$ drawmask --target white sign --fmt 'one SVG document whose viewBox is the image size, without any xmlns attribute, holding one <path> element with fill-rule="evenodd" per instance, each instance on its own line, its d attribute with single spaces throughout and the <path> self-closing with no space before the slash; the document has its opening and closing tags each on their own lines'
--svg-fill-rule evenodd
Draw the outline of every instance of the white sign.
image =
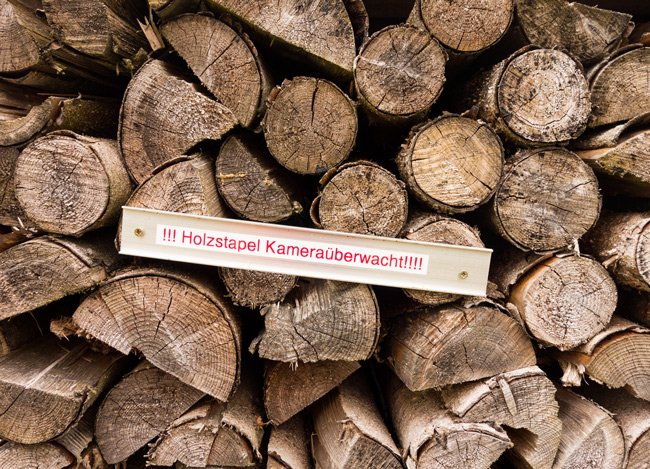
<svg viewBox="0 0 650 469">
<path fill-rule="evenodd" d="M 124 207 L 123 212 L 120 253 L 130 255 L 177 261 L 290 274 L 306 277 L 325 278 L 344 281 L 472 295 L 485 295 L 491 250 L 361 235 L 221 218 L 215 218 Z"/>
</svg>

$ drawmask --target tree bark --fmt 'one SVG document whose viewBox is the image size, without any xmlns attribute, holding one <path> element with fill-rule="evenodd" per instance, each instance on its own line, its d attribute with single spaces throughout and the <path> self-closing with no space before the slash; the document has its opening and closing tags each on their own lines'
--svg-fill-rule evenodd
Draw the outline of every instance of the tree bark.
<svg viewBox="0 0 650 469">
<path fill-rule="evenodd" d="M 414 128 L 404 145 L 396 160 L 401 179 L 406 182 L 408 190 L 416 199 L 430 208 L 445 213 L 460 213 L 470 211 L 487 202 L 495 191 L 502 174 L 504 162 L 504 150 L 500 139 L 492 129 L 483 123 L 461 116 L 446 114 Z"/>
<path fill-rule="evenodd" d="M 130 268 L 116 275 L 89 296 L 85 298 L 73 315 L 74 321 L 83 332 L 126 354 L 135 349 L 141 353 L 154 365 L 185 383 L 222 401 L 229 399 L 239 381 L 241 365 L 241 341 L 240 322 L 231 304 L 223 299 L 223 295 L 213 283 L 203 279 L 201 270 L 195 270 L 192 275 L 167 268 Z"/>
<path fill-rule="evenodd" d="M 262 124 L 267 145 L 270 152 L 281 165 L 298 174 L 322 174 L 338 165 L 347 158 L 355 145 L 358 129 L 356 106 L 344 92 L 332 82 L 323 79 L 303 76 L 284 81 L 281 86 L 273 91 L 268 102 L 268 109 Z"/>
<path fill-rule="evenodd" d="M 373 354 L 379 339 L 379 308 L 371 286 L 327 280 L 305 279 L 300 281 L 297 288 L 281 303 L 264 307 L 261 311 L 265 318 L 265 327 L 251 345 L 249 349 L 253 354 L 256 350 L 260 357 L 282 362 L 311 362 L 323 360 L 340 360 L 353 361 L 367 359 Z"/>
<path fill-rule="evenodd" d="M 518 248 L 525 251 L 548 252 L 559 251 L 572 244 L 594 226 L 600 214 L 601 202 L 597 180 L 592 170 L 573 153 L 561 148 L 546 148 L 525 151 L 521 151 L 507 162 L 504 169 L 504 175 L 489 206 L 488 217 L 493 228 L 505 239 Z"/>
<path fill-rule="evenodd" d="M 297 276 L 267 272 L 220 267 L 218 270 L 219 276 L 224 284 L 232 301 L 234 304 L 254 309 L 260 307 L 284 301 L 285 297 L 297 286 Z"/>
<path fill-rule="evenodd" d="M 327 230 L 395 238 L 399 234 L 407 220 L 408 212 L 408 196 L 403 182 L 397 179 L 393 174 L 377 164 L 369 161 L 358 161 L 345 164 L 325 175 L 321 180 L 321 192 L 312 205 L 312 220 L 320 227 Z"/>
<path fill-rule="evenodd" d="M 61 446 L 55 443 L 47 442 L 34 445 L 25 445 L 12 442 L 8 442 L 0 446 L 0 466 L 8 468 L 28 468 L 51 469 L 65 469 L 70 467 L 75 462 L 75 458 Z"/>
<path fill-rule="evenodd" d="M 309 445 L 309 439 L 312 432 L 307 425 L 305 414 L 298 414 L 279 426 L 271 427 L 268 445 L 268 452 L 267 469 L 312 469 L 312 464 L 311 453 Z"/>
<path fill-rule="evenodd" d="M 128 169 L 132 177 L 138 184 L 162 165 L 170 161 L 181 157 L 197 144 L 205 140 L 219 140 L 237 125 L 238 121 L 229 109 L 209 97 L 194 84 L 184 78 L 167 63 L 157 60 L 151 60 L 141 67 L 131 80 L 124 96 L 120 117 L 118 133 L 118 143 Z"/>
<path fill-rule="evenodd" d="M 264 376 L 264 406 L 268 420 L 274 425 L 282 424 L 341 384 L 347 377 L 360 368 L 360 364 L 356 362 L 336 361 L 320 361 L 313 363 L 300 363 L 295 366 L 288 363 L 267 361 Z"/>
<path fill-rule="evenodd" d="M 562 424 L 558 417 L 558 405 L 555 399 L 555 388 L 552 383 L 538 367 L 530 367 L 505 373 L 480 381 L 452 386 L 443 390 L 441 396 L 445 406 L 465 422 L 491 422 L 505 426 L 508 435 L 514 444 L 513 448 L 506 453 L 507 458 L 513 462 L 516 467 L 528 467 L 544 469 L 551 469 L 561 440 Z"/>
</svg>

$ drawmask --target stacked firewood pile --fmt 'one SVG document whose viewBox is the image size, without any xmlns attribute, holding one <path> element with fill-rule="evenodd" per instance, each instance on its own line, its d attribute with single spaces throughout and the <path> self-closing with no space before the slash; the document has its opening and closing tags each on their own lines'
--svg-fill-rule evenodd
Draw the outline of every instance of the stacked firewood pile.
<svg viewBox="0 0 650 469">
<path fill-rule="evenodd" d="M 642 468 L 650 463 L 650 78 L 650 12 L 645 2 L 620 2 L 623 13 L 560 0 L 418 0 L 414 3 L 349 0 L 0 0 L 0 464 L 2 468 L 268 467 L 273 468 Z M 486 297 L 375 286 L 255 271 L 150 261 L 118 254 L 121 206 L 127 206 L 494 249 Z"/>
</svg>

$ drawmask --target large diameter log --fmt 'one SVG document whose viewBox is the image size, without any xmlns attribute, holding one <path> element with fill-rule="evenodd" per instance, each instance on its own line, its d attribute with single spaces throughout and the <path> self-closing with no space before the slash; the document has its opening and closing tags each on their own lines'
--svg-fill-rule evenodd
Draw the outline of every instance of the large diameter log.
<svg viewBox="0 0 650 469">
<path fill-rule="evenodd" d="M 408 388 L 413 391 L 444 387 L 451 384 L 467 382 L 534 365 L 536 357 L 530 340 L 517 322 L 492 305 L 479 305 L 466 307 L 462 305 L 443 305 L 435 308 L 426 307 L 395 318 L 390 325 L 382 345 L 382 356 Z"/>
<path fill-rule="evenodd" d="M 312 217 L 318 226 L 328 230 L 386 237 L 396 237 L 406 222 L 408 214 L 408 196 L 403 182 L 397 179 L 392 173 L 375 163 L 367 161 L 358 161 L 353 163 L 348 163 L 326 174 L 321 180 L 321 192 L 312 205 Z"/>
<path fill-rule="evenodd" d="M 8 442 L 0 446 L 0 466 L 8 468 L 28 468 L 51 469 L 65 469 L 71 467 L 75 460 L 74 456 L 69 453 L 66 449 L 55 443 L 47 442 L 34 445 L 25 445 L 12 442 Z"/>
<path fill-rule="evenodd" d="M 485 203 L 492 196 L 502 175 L 504 160 L 504 150 L 500 139 L 489 126 L 471 119 L 454 115 L 444 115 L 413 129 L 396 160 L 401 179 L 406 182 L 408 190 L 416 199 L 432 209 L 446 213 L 458 213 L 470 211 Z"/>
<path fill-rule="evenodd" d="M 282 424 L 341 384 L 347 377 L 360 368 L 360 364 L 357 362 L 324 360 L 312 363 L 300 363 L 296 366 L 289 363 L 268 361 L 265 368 L 264 379 L 264 406 L 268 420 L 275 425 Z"/>
<path fill-rule="evenodd" d="M 79 420 L 86 410 L 120 377 L 128 363 L 121 354 L 114 352 L 107 355 L 92 351 L 86 342 L 78 340 L 62 344 L 52 335 L 41 340 L 33 342 L 5 356 L 0 359 L 0 437 L 23 444 L 33 444 L 48 441 L 60 435 Z"/>
<path fill-rule="evenodd" d="M 312 410 L 315 434 L 312 438 L 312 451 L 317 467 L 330 468 L 363 467 L 402 468 L 399 451 L 385 425 L 374 401 L 369 387 L 362 374 L 356 373 L 318 402 Z"/>
<path fill-rule="evenodd" d="M 170 65 L 158 60 L 151 60 L 141 67 L 131 80 L 123 98 L 118 131 L 118 143 L 128 169 L 133 179 L 139 184 L 160 166 L 181 156 L 197 144 L 205 140 L 219 140 L 238 124 L 238 120 L 229 109 L 208 96 L 196 85 L 186 80 Z"/>
<path fill-rule="evenodd" d="M 114 140 L 92 138 L 66 131 L 57 131 L 37 139 L 24 149 L 16 162 L 14 180 L 16 197 L 25 214 L 43 231 L 72 236 L 80 236 L 89 231 L 113 224 L 118 220 L 121 208 L 131 193 L 131 182 Z"/>
<path fill-rule="evenodd" d="M 304 414 L 298 414 L 286 422 L 280 425 L 271 428 L 269 437 L 267 453 L 268 454 L 267 465 L 267 469 L 311 469 L 311 454 L 309 444 L 309 438 L 312 431 L 308 428 L 306 418 Z"/>
<path fill-rule="evenodd" d="M 126 354 L 136 349 L 155 366 L 177 378 L 181 381 L 222 401 L 230 397 L 239 381 L 241 353 L 240 322 L 231 304 L 226 301 L 216 286 L 203 279 L 199 270 L 192 275 L 161 268 L 124 270 L 82 301 L 73 316 L 74 321 L 83 332 Z"/>
<path fill-rule="evenodd" d="M 501 374 L 485 380 L 452 386 L 443 390 L 441 396 L 445 406 L 465 422 L 493 422 L 506 427 L 508 435 L 514 444 L 513 448 L 506 453 L 507 457 L 519 467 L 526 467 L 548 469 L 552 468 L 561 438 L 562 424 L 558 417 L 558 405 L 555 399 L 555 386 L 538 367 L 531 367 Z"/>
<path fill-rule="evenodd" d="M 148 442 L 161 433 L 173 422 L 193 406 L 205 394 L 143 361 L 112 388 L 103 401 L 98 411 L 95 431 L 97 444 L 107 463 L 116 464 L 125 460 Z"/>
<path fill-rule="evenodd" d="M 296 77 L 292 80 L 286 80 L 272 94 L 269 100 L 267 112 L 262 123 L 264 134 L 269 151 L 279 163 L 288 169 L 299 174 L 321 174 L 338 165 L 347 158 L 355 145 L 358 129 L 358 122 L 355 105 L 345 93 L 333 83 L 324 79 L 309 77 Z"/>
<path fill-rule="evenodd" d="M 598 182 L 592 170 L 578 156 L 567 150 L 557 147 L 522 151 L 506 162 L 503 176 L 489 206 L 489 219 L 492 225 L 501 236 L 520 249 L 525 251 L 548 252 L 561 250 L 572 244 L 590 230 L 598 219 L 601 207 L 601 196 L 598 189 Z"/>
<path fill-rule="evenodd" d="M 116 267 L 119 261 L 117 253 L 110 240 L 103 235 L 99 237 L 87 237 L 80 239 L 49 237 L 39 237 L 20 244 L 0 253 L 0 319 L 8 318 L 40 307 L 69 295 L 79 293 L 94 288 L 107 278 L 110 271 Z"/>
<path fill-rule="evenodd" d="M 185 14 L 163 24 L 161 30 L 164 37 L 183 59 L 205 87 L 213 94 L 216 99 L 230 109 L 244 127 L 250 127 L 256 123 L 257 118 L 262 112 L 264 105 L 272 86 L 268 72 L 253 44 L 244 36 L 240 36 L 229 26 L 213 17 L 196 14 Z"/>
<path fill-rule="evenodd" d="M 354 361 L 367 359 L 373 354 L 379 339 L 379 309 L 372 287 L 365 285 L 327 280 L 305 279 L 286 297 L 284 302 L 262 308 L 261 313 L 265 319 L 265 327 L 248 349 L 258 353 L 260 357 L 276 361 L 293 362 L 299 361 L 310 362 L 325 360 L 339 360 Z"/>
<path fill-rule="evenodd" d="M 440 95 L 444 82 L 446 55 L 438 43 L 428 32 L 412 26 L 404 25 L 396 26 L 392 25 L 374 33 L 361 49 L 354 63 L 354 82 L 358 97 L 365 111 L 373 118 L 382 121 L 402 123 L 416 121 L 426 115 Z"/>
</svg>

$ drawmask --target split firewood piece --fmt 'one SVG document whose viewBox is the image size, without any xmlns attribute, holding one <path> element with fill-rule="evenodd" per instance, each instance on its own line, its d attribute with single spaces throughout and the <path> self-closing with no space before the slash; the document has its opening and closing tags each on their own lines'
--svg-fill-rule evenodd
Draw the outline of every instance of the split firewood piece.
<svg viewBox="0 0 650 469">
<path fill-rule="evenodd" d="M 97 469 L 107 469 L 107 465 L 101 455 L 94 440 L 94 435 L 95 423 L 99 402 L 97 402 L 87 410 L 76 424 L 68 429 L 65 433 L 53 440 L 64 448 L 75 457 L 79 467 Z M 95 460 L 95 465 L 92 464 Z"/>
<path fill-rule="evenodd" d="M 207 5 L 218 12 L 224 12 L 231 15 L 246 26 L 256 43 L 273 48 L 285 49 L 289 56 L 301 58 L 308 63 L 319 68 L 333 77 L 349 79 L 352 73 L 352 66 L 356 53 L 354 33 L 344 2 L 340 0 L 319 0 L 306 4 L 298 0 L 278 3 L 270 3 L 265 0 L 208 0 Z"/>
<path fill-rule="evenodd" d="M 452 384 L 476 380 L 508 371 L 535 365 L 536 359 L 531 341 L 518 323 L 490 303 L 465 306 L 461 304 L 418 308 L 392 320 L 382 345 L 382 356 L 409 389 L 415 391 L 442 387 Z"/>
<path fill-rule="evenodd" d="M 484 244 L 477 229 L 459 220 L 449 217 L 429 212 L 417 212 L 411 215 L 400 236 L 406 239 L 417 241 L 437 243 L 484 248 Z M 456 301 L 461 295 L 423 290 L 403 289 L 406 295 L 419 303 L 435 306 Z"/>
<path fill-rule="evenodd" d="M 204 396 L 202 392 L 182 382 L 143 360 L 136 368 L 112 388 L 103 401 L 97 413 L 95 436 L 100 450 L 108 464 L 116 464 L 125 460 L 148 442 L 160 434 Z"/>
<path fill-rule="evenodd" d="M 527 47 L 518 51 L 486 72 L 475 78 L 479 83 L 472 83 L 473 99 L 470 105 L 478 105 L 480 117 L 506 138 L 516 144 L 523 146 L 561 144 L 579 136 L 586 128 L 591 109 L 589 86 L 580 64 L 574 58 L 558 50 Z"/>
<path fill-rule="evenodd" d="M 632 16 L 628 14 L 594 7 L 575 2 L 570 3 L 563 0 L 516 0 L 518 24 L 525 38 L 527 43 L 551 49 L 556 48 L 566 51 L 582 63 L 587 64 L 601 59 L 607 54 L 616 49 L 631 31 L 630 22 Z"/>
<path fill-rule="evenodd" d="M 52 335 L 41 340 L 32 342 L 0 359 L 0 437 L 23 444 L 33 444 L 48 441 L 60 435 L 77 422 L 88 408 L 120 377 L 128 363 L 122 354 L 115 352 L 106 355 L 93 351 L 85 341 L 61 342 Z"/>
<path fill-rule="evenodd" d="M 542 256 L 522 252 L 512 247 L 508 250 L 504 250 L 491 268 L 491 279 L 498 285 L 510 304 L 516 308 L 516 317 L 533 338 L 545 346 L 554 346 L 562 350 L 572 349 L 592 338 L 608 324 L 617 305 L 617 290 L 616 285 L 605 268 L 592 258 L 569 253 Z"/>
<path fill-rule="evenodd" d="M 214 96 L 219 101 L 230 109 L 243 127 L 253 127 L 264 108 L 266 99 L 271 91 L 272 85 L 270 75 L 254 46 L 246 37 L 238 35 L 236 31 L 224 23 L 212 17 L 198 14 L 184 14 L 162 25 L 161 32 L 172 47 L 185 61 L 200 81 Z"/>
<path fill-rule="evenodd" d="M 267 417 L 272 424 L 277 425 L 282 424 L 339 385 L 361 366 L 358 362 L 346 361 L 333 361 L 325 360 L 312 363 L 300 363 L 296 366 L 289 363 L 266 361 L 264 377 L 264 405 Z"/>
<path fill-rule="evenodd" d="M 378 304 L 372 288 L 368 285 L 316 279 L 303 279 L 282 303 L 266 306 L 260 310 L 265 319 L 265 327 L 251 345 L 249 349 L 253 354 L 256 350 L 260 357 L 282 362 L 311 362 L 323 360 L 337 360 L 354 361 L 368 359 L 374 352 L 378 342 L 380 329 Z"/>
<path fill-rule="evenodd" d="M 275 303 L 282 302 L 288 293 L 297 286 L 298 276 L 253 270 L 248 270 L 231 268 L 219 267 L 218 272 L 221 279 L 228 292 L 230 298 L 234 304 L 254 309 L 263 306 Z"/>
<path fill-rule="evenodd" d="M 587 343 L 571 351 L 562 352 L 558 351 L 552 353 L 564 371 L 562 382 L 565 386 L 581 386 L 584 373 L 595 381 L 613 388 L 624 388 L 635 396 L 650 401 L 650 330 L 644 328 L 620 317 L 614 316 L 607 327 Z"/>
<path fill-rule="evenodd" d="M 355 145 L 358 129 L 356 106 L 344 92 L 332 82 L 320 78 L 306 77 L 297 77 L 292 80 L 285 80 L 280 87 L 273 91 L 268 103 L 268 109 L 262 123 L 264 134 L 269 151 L 280 164 L 297 174 L 322 174 L 338 165 L 347 158 Z"/>
<path fill-rule="evenodd" d="M 42 309 L 28 314 L 23 314 L 0 321 L 0 357 L 4 356 L 28 343 L 38 339 L 44 335 L 48 330 L 51 313 Z"/>
<path fill-rule="evenodd" d="M 16 163 L 14 173 L 15 195 L 25 214 L 43 231 L 72 236 L 80 236 L 89 231 L 113 224 L 118 220 L 122 206 L 131 194 L 132 187 L 130 179 L 114 140 L 87 137 L 67 131 L 57 131 L 35 140 L 23 150 Z"/>
<path fill-rule="evenodd" d="M 596 467 L 604 469 L 619 469 L 624 467 L 625 455 L 625 443 L 622 431 L 610 413 L 591 401 L 557 385 L 556 399 L 559 405 L 559 411 L 558 416 L 562 423 L 562 437 L 553 467 L 559 469 L 569 468 Z"/>
<path fill-rule="evenodd" d="M 191 274 L 161 267 L 157 268 L 131 268 L 117 274 L 93 293 L 85 298 L 73 315 L 73 319 L 82 332 L 91 336 L 126 354 L 134 349 L 140 352 L 154 365 L 185 383 L 223 401 L 231 396 L 239 380 L 241 361 L 240 323 L 232 305 L 225 300 L 216 285 L 205 279 L 205 274 L 197 269 Z"/>
<path fill-rule="evenodd" d="M 507 448 L 512 447 L 512 443 L 504 430 L 495 424 L 485 423 L 463 422 L 444 407 L 437 392 L 432 390 L 417 392 L 410 391 L 392 372 L 386 371 L 382 380 L 392 422 L 402 449 L 402 456 L 407 468 L 448 467 L 472 469 L 489 468 Z"/>
<path fill-rule="evenodd" d="M 38 46 L 31 36 L 16 19 L 12 6 L 8 0 L 0 0 L 0 74 L 15 73 L 24 73 L 28 71 L 39 64 L 41 57 Z"/>
<path fill-rule="evenodd" d="M 195 84 L 188 81 L 170 65 L 158 60 L 152 60 L 144 64 L 132 78 L 124 95 L 120 116 L 118 135 L 118 142 L 126 164 L 133 179 L 139 184 L 149 175 L 162 165 L 181 156 L 197 144 L 205 140 L 219 140 L 239 123 L 232 111 L 209 97 Z"/>
<path fill-rule="evenodd" d="M 23 228 L 34 228 L 34 226 L 25 215 L 17 200 L 15 195 L 14 172 L 16 162 L 20 154 L 20 150 L 15 147 L 0 147 L 0 224 L 2 225 L 19 227 Z"/>
<path fill-rule="evenodd" d="M 607 211 L 602 214 L 596 226 L 584 239 L 584 249 L 605 265 L 617 283 L 630 288 L 650 292 L 650 230 L 647 226 L 650 222 L 650 213 L 624 212 L 619 213 Z"/>
<path fill-rule="evenodd" d="M 405 123 L 417 121 L 427 114 L 440 95 L 445 79 L 445 71 L 446 55 L 436 39 L 427 32 L 413 26 L 403 25 L 392 25 L 374 33 L 361 49 L 354 63 L 354 82 L 358 97 L 365 111 L 376 120 L 392 123 Z"/>
<path fill-rule="evenodd" d="M 472 210 L 485 203 L 493 194 L 501 177 L 504 163 L 504 150 L 500 138 L 488 125 L 465 117 L 447 114 L 414 128 L 399 154 L 396 161 L 400 176 L 406 183 L 409 191 L 414 197 L 427 206 L 435 210 L 446 213 L 460 213 Z"/>
<path fill-rule="evenodd" d="M 395 445 L 374 401 L 372 392 L 363 375 L 357 372 L 345 381 L 337 388 L 316 403 L 312 411 L 315 432 L 312 436 L 312 451 L 317 467 L 328 468 L 366 467 L 403 468 L 397 445 Z"/>
<path fill-rule="evenodd" d="M 307 425 L 305 414 L 301 413 L 294 416 L 290 419 L 280 425 L 271 427 L 267 451 L 268 455 L 267 466 L 268 469 L 311 469 L 312 465 L 309 443 L 311 432 Z"/>
<path fill-rule="evenodd" d="M 228 136 L 223 142 L 216 160 L 215 167 L 216 184 L 220 194 L 231 209 L 238 215 L 247 219 L 263 222 L 276 222 L 283 221 L 303 211 L 301 203 L 302 198 L 301 190 L 291 174 L 278 164 L 269 153 L 261 136 L 249 133 Z"/>
<path fill-rule="evenodd" d="M 97 236 L 87 236 L 80 239 L 45 236 L 29 240 L 0 253 L 0 319 L 8 318 L 40 307 L 69 295 L 88 291 L 106 280 L 111 270 L 117 267 L 120 259 L 110 240 L 104 234 Z"/>
<path fill-rule="evenodd" d="M 319 226 L 327 230 L 395 238 L 402 229 L 407 220 L 408 212 L 408 196 L 404 183 L 396 178 L 392 173 L 375 163 L 367 161 L 348 163 L 327 173 L 321 180 L 321 194 L 313 201 L 311 213 L 313 221 Z"/>
<path fill-rule="evenodd" d="M 555 399 L 555 386 L 538 367 L 530 367 L 500 374 L 484 380 L 452 386 L 443 390 L 441 396 L 445 406 L 465 422 L 492 422 L 505 427 L 508 435 L 514 444 L 513 448 L 506 453 L 508 459 L 516 463 L 517 467 L 530 467 L 542 469 L 548 469 L 552 467 L 561 438 L 562 424 L 558 417 L 558 405 Z"/>
<path fill-rule="evenodd" d="M 599 217 L 602 199 L 599 191 L 598 182 L 593 170 L 575 154 L 563 148 L 558 147 L 521 151 L 506 162 L 503 176 L 497 187 L 495 195 L 489 205 L 489 220 L 494 228 L 501 236 L 521 250 L 541 252 L 550 252 L 562 250 L 571 245 L 593 227 Z"/>
<path fill-rule="evenodd" d="M 632 47 L 622 49 L 590 72 L 591 78 L 590 83 L 592 112 L 588 124 L 593 127 L 625 121 L 647 112 L 650 105 L 650 83 L 645 79 L 650 71 L 650 47 Z"/>
<path fill-rule="evenodd" d="M 72 467 L 75 462 L 74 456 L 61 446 L 55 443 L 49 442 L 31 445 L 27 445 L 11 442 L 7 442 L 0 446 L 0 466 L 8 468 L 28 468 L 51 469 L 66 469 Z"/>
<path fill-rule="evenodd" d="M 368 38 L 370 27 L 370 22 L 368 13 L 364 4 L 363 0 L 343 0 L 346 9 L 354 32 L 355 44 L 358 50 Z"/>
</svg>

